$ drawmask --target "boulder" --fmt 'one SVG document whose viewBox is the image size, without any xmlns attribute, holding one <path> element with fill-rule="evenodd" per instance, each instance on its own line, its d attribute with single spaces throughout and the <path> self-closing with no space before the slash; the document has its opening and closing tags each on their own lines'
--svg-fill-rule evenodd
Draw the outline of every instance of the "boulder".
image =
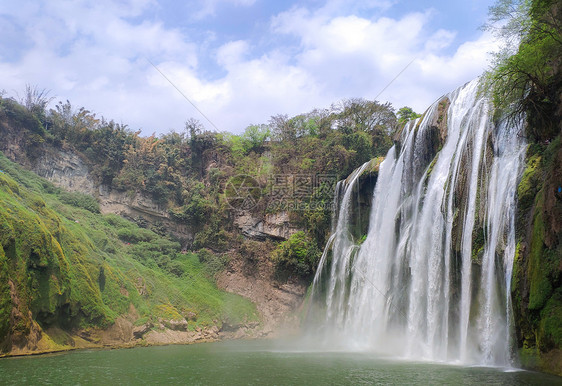
<svg viewBox="0 0 562 386">
<path fill-rule="evenodd" d="M 177 320 L 172 319 L 170 320 L 163 320 L 162 322 L 166 328 L 176 331 L 187 331 L 188 329 L 188 323 L 185 319 L 181 319 Z"/>
<path fill-rule="evenodd" d="M 135 339 L 142 339 L 144 335 L 148 332 L 154 327 L 153 323 L 149 322 L 148 322 L 144 324 L 143 325 L 134 327 L 133 330 L 133 335 Z"/>
</svg>

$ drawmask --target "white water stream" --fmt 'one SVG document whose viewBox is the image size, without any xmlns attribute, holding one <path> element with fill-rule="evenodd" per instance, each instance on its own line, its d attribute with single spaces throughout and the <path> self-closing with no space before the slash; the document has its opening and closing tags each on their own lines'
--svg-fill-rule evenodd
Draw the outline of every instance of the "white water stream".
<svg viewBox="0 0 562 386">
<path fill-rule="evenodd" d="M 380 167 L 373 195 L 367 236 L 362 245 L 352 236 L 354 188 L 367 165 L 358 169 L 345 181 L 339 183 L 336 194 L 337 207 L 331 236 L 318 268 L 314 282 L 311 302 L 320 308 L 320 320 L 314 318 L 315 328 L 321 330 L 324 343 L 339 348 L 373 350 L 409 358 L 488 365 L 511 366 L 514 360 L 511 347 L 512 321 L 510 297 L 511 275 L 515 249 L 514 221 L 516 205 L 516 186 L 524 160 L 525 143 L 520 134 L 521 125 L 493 124 L 489 102 L 477 97 L 478 82 L 474 81 L 448 95 L 447 126 L 446 140 L 433 160 L 427 156 L 435 141 L 430 132 L 436 114 L 442 114 L 436 102 L 420 121 L 411 122 L 402 132 L 399 146 L 392 147 Z"/>
</svg>

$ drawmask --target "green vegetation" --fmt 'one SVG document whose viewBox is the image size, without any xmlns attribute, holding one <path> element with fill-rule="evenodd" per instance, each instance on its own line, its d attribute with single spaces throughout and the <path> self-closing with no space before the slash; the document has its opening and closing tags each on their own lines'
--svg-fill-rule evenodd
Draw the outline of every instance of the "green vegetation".
<svg viewBox="0 0 562 386">
<path fill-rule="evenodd" d="M 562 319 L 562 291 L 559 287 L 555 294 L 549 299 L 541 313 L 541 319 L 539 329 L 539 342 L 541 342 L 541 348 L 545 351 L 557 347 L 562 347 L 562 325 L 560 322 Z"/>
<path fill-rule="evenodd" d="M 552 139 L 559 131 L 556 115 L 559 92 L 562 82 L 560 75 L 561 65 L 559 59 L 562 55 L 562 23 L 559 16 L 561 11 L 560 2 L 553 0 L 500 0 L 490 10 L 490 21 L 485 27 L 503 39 L 505 45 L 496 55 L 494 68 L 486 75 L 485 88 L 491 90 L 492 99 L 499 110 L 517 117 L 526 114 L 529 121 L 528 135 L 533 139 L 542 140 Z"/>
<path fill-rule="evenodd" d="M 559 171 L 562 149 L 560 135 L 547 145 L 534 143 L 530 145 L 527 156 L 527 167 L 518 186 L 518 198 L 519 202 L 517 222 L 518 235 L 519 239 L 513 273 L 512 288 L 512 295 L 517 324 L 521 338 L 520 345 L 525 348 L 525 363 L 538 366 L 544 370 L 560 374 L 562 370 L 553 362 L 543 358 L 550 350 L 562 348 L 562 335 L 560 329 L 562 305 L 561 299 L 562 281 L 562 249 L 560 229 L 562 202 L 556 197 L 557 187 L 561 184 Z"/>
<path fill-rule="evenodd" d="M 85 209 L 93 213 L 100 213 L 100 209 L 98 201 L 93 197 L 89 195 L 84 194 L 77 192 L 69 192 L 61 191 L 58 195 L 61 202 L 79 208 Z"/>
<path fill-rule="evenodd" d="M 315 269 L 318 263 L 322 253 L 320 249 L 316 245 L 305 233 L 301 231 L 294 234 L 287 240 L 281 243 L 273 253 L 273 258 L 277 265 L 278 269 L 283 270 L 287 270 L 296 272 L 303 276 L 310 275 Z"/>
<path fill-rule="evenodd" d="M 544 207 L 543 197 L 539 196 L 536 206 L 536 216 L 533 222 L 533 227 L 531 241 L 531 249 L 529 257 L 529 274 L 531 281 L 530 286 L 529 303 L 528 308 L 531 310 L 538 310 L 542 309 L 552 291 L 552 286 L 548 279 L 548 273 L 552 267 L 545 266 L 543 261 L 544 247 L 544 220 L 541 213 Z"/>
<path fill-rule="evenodd" d="M 206 266 L 195 253 L 180 253 L 180 243 L 165 238 L 115 215 L 102 216 L 91 208 L 91 197 L 64 192 L 30 172 L 23 170 L 0 155 L 0 254 L 0 331 L 4 341 L 9 336 L 25 335 L 30 329 L 31 317 L 44 329 L 54 326 L 68 330 L 109 326 L 118 316 L 127 314 L 132 304 L 141 318 L 155 318 L 163 315 L 162 310 L 172 309 L 182 315 L 192 312 L 197 314 L 196 320 L 189 321 L 193 326 L 220 325 L 224 321 L 241 323 L 257 320 L 257 314 L 254 305 L 240 297 L 220 291 L 208 275 Z M 14 306 L 21 315 L 14 320 L 9 317 Z M 19 300 L 14 304 L 13 295 Z"/>
<path fill-rule="evenodd" d="M 232 220 L 232 209 L 227 200 L 226 185 L 239 175 L 251 176 L 261 187 L 263 192 L 254 192 L 256 204 L 247 209 L 257 218 L 268 213 L 288 212 L 292 223 L 306 230 L 308 238 L 320 249 L 324 244 L 329 230 L 334 183 L 315 180 L 316 176 L 329 176 L 333 181 L 343 178 L 361 164 L 377 156 L 383 156 L 392 145 L 391 136 L 397 125 L 397 118 L 391 105 L 360 99 L 345 100 L 326 109 L 319 109 L 293 117 L 275 116 L 266 124 L 251 125 L 240 135 L 206 131 L 199 121 L 192 119 L 187 122 L 184 131 L 158 136 L 143 137 L 126 126 L 100 118 L 84 108 L 77 108 L 68 101 L 59 103 L 47 111 L 49 99 L 44 91 L 27 87 L 24 106 L 8 98 L 0 98 L 0 120 L 7 123 L 0 131 L 34 141 L 24 147 L 35 157 L 43 153 L 46 144 L 51 148 L 69 149 L 81 156 L 90 168 L 95 184 L 133 196 L 140 193 L 151 198 L 179 224 L 186 224 L 194 239 L 178 240 L 192 252 L 204 248 L 218 255 L 240 245 L 240 233 Z M 155 244 L 148 235 L 123 227 L 117 236 L 122 242 L 147 244 L 136 246 L 139 261 L 153 261 L 156 266 L 181 275 L 181 267 L 174 262 L 152 255 L 156 252 L 148 244 Z M 95 213 L 99 212 L 99 206 L 92 197 L 76 193 L 58 192 L 58 198 L 64 203 Z M 294 176 L 309 177 L 308 187 L 315 189 L 297 193 L 293 190 Z M 286 178 L 287 187 L 282 194 L 272 195 L 274 176 Z M 167 230 L 153 228 L 162 235 Z M 416 116 L 410 108 L 408 117 Z M 139 226 L 145 225 L 140 218 Z"/>
<path fill-rule="evenodd" d="M 516 225 L 518 242 L 512 280 L 512 296 L 522 364 L 562 375 L 562 368 L 559 361 L 547 358 L 556 358 L 556 350 L 562 349 L 562 301 L 561 297 L 562 285 L 562 197 L 558 191 L 562 183 L 560 168 L 562 163 L 561 126 L 562 102 L 559 97 L 562 92 L 561 62 L 562 52 L 562 40 L 561 3 L 553 0 L 500 0 L 490 10 L 490 23 L 485 27 L 504 39 L 505 44 L 502 50 L 496 54 L 496 62 L 491 71 L 486 74 L 484 87 L 490 90 L 490 95 L 496 107 L 496 117 L 503 113 L 518 120 L 524 115 L 527 121 L 526 134 L 529 144 L 527 154 L 527 164 L 518 188 L 518 212 Z"/>
<path fill-rule="evenodd" d="M 537 189 L 539 186 L 540 173 L 536 173 L 540 170 L 541 155 L 535 154 L 527 159 L 526 167 L 518 187 L 518 191 L 519 205 L 528 208 L 532 205 L 536 197 Z"/>
<path fill-rule="evenodd" d="M 410 120 L 418 118 L 422 116 L 422 115 L 417 113 L 411 108 L 407 106 L 403 106 L 405 107 L 400 108 L 397 113 L 398 121 L 399 124 L 404 124 Z"/>
</svg>

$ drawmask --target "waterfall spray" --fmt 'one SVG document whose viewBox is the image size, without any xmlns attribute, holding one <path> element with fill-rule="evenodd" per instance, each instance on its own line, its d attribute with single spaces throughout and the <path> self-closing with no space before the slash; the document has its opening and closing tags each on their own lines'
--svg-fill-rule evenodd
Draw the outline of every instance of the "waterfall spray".
<svg viewBox="0 0 562 386">
<path fill-rule="evenodd" d="M 353 192 L 366 165 L 359 168 L 345 181 L 339 183 L 335 194 L 336 210 L 331 235 L 314 279 L 311 303 L 320 317 L 309 320 L 320 330 L 324 344 L 340 348 L 373 350 L 410 358 L 488 365 L 511 366 L 514 359 L 511 352 L 512 316 L 510 297 L 511 274 L 515 250 L 514 222 L 516 202 L 516 188 L 524 160 L 525 143 L 521 136 L 522 124 L 493 123 L 489 101 L 477 96 L 478 82 L 473 81 L 446 96 L 432 106 L 423 117 L 408 123 L 380 166 L 373 195 L 368 230 L 364 241 L 360 246 L 353 232 Z"/>
</svg>

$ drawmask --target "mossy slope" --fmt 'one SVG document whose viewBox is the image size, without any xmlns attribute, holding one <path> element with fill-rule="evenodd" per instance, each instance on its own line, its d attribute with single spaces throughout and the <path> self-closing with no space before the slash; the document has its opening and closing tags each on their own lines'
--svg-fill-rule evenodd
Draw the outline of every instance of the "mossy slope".
<svg viewBox="0 0 562 386">
<path fill-rule="evenodd" d="M 195 254 L 181 253 L 179 243 L 167 239 L 115 215 L 102 216 L 90 205 L 85 206 L 80 203 L 92 201 L 89 197 L 76 197 L 70 202 L 66 193 L 44 180 L 12 163 L 0 154 L 0 348 L 2 352 L 44 350 L 61 348 L 48 335 L 47 331 L 64 331 L 72 334 L 89 329 L 103 329 L 111 325 L 120 316 L 130 313 L 132 305 L 139 320 L 158 319 L 163 308 L 181 317 L 189 314 L 189 328 L 217 325 L 219 329 L 224 320 L 233 325 L 257 320 L 255 305 L 240 297 L 218 290 L 206 267 Z M 34 334 L 37 339 L 29 339 Z"/>
</svg>

